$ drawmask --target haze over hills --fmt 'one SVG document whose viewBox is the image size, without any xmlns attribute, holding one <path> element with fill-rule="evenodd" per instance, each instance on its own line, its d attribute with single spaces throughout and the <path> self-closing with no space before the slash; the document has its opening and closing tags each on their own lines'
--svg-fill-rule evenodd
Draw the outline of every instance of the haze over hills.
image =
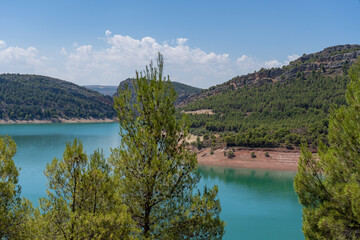
<svg viewBox="0 0 360 240">
<path fill-rule="evenodd" d="M 113 99 L 110 97 L 66 81 L 44 76 L 21 74 L 0 74 L 0 119 L 5 120 L 45 120 L 58 121 L 61 119 L 99 119 L 112 118 L 116 117 L 116 113 L 113 107 Z"/>
<path fill-rule="evenodd" d="M 176 82 L 171 82 L 174 88 L 174 90 L 178 93 L 177 98 L 175 102 L 175 105 L 180 105 L 184 102 L 185 102 L 191 97 L 201 93 L 202 89 L 190 86 L 182 83 Z M 121 90 L 125 89 L 125 87 L 127 84 L 132 93 L 132 101 L 136 101 L 136 95 L 134 94 L 133 87 L 133 81 L 132 77 L 120 82 L 118 89 L 122 89 Z M 117 95 L 116 93 L 115 96 Z"/>
<path fill-rule="evenodd" d="M 254 73 L 236 77 L 222 84 L 210 88 L 192 97 L 181 103 L 182 110 L 187 111 L 206 110 L 215 114 L 189 114 L 191 125 L 191 131 L 196 134 L 223 133 L 222 139 L 229 146 L 268 147 L 286 147 L 291 148 L 305 142 L 315 148 L 319 140 L 326 142 L 328 115 L 331 108 L 345 103 L 345 91 L 348 80 L 347 71 L 351 65 L 360 57 L 360 45 L 342 45 L 327 48 L 319 52 L 305 55 L 281 68 L 263 69 Z"/>
<path fill-rule="evenodd" d="M 118 86 L 114 86 L 100 85 L 84 85 L 84 87 L 85 87 L 92 90 L 96 91 L 104 95 L 111 96 L 112 96 L 116 93 Z"/>
</svg>

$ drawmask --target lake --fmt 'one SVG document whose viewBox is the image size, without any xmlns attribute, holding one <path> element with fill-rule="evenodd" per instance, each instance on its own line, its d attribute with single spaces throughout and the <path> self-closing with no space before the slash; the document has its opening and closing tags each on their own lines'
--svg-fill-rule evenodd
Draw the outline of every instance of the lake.
<svg viewBox="0 0 360 240">
<path fill-rule="evenodd" d="M 301 208 L 293 188 L 293 180 L 295 173 L 291 172 L 248 169 L 237 169 L 221 167 L 199 166 L 199 170 L 202 176 L 199 187 L 206 185 L 211 187 L 215 184 L 219 186 L 219 196 L 222 208 L 221 218 L 227 223 L 224 240 L 243 239 L 247 240 L 258 239 L 272 239 L 276 240 L 287 239 L 304 239 L 301 229 Z M 19 181 L 22 187 L 22 195 L 32 200 L 35 206 L 39 197 L 46 196 L 46 188 L 47 180 L 43 173 L 47 163 L 51 161 L 54 157 L 61 158 L 66 142 L 70 142 L 76 137 L 82 141 L 87 154 L 91 154 L 97 148 L 103 149 L 105 155 L 109 156 L 111 148 L 117 147 L 120 143 L 120 139 L 118 135 L 119 127 L 117 123 L 82 123 L 80 124 L 34 124 L 0 125 L 0 135 L 11 135 L 17 145 L 17 153 L 14 158 L 16 165 L 21 168 Z"/>
</svg>

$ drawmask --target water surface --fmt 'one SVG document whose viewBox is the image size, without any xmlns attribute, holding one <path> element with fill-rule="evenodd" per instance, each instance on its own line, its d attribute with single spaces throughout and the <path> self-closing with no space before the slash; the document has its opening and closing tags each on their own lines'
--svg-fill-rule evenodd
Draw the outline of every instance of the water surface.
<svg viewBox="0 0 360 240">
<path fill-rule="evenodd" d="M 227 222 L 225 239 L 243 239 L 247 240 L 256 239 L 272 239 L 276 240 L 303 239 L 301 231 L 301 207 L 298 203 L 293 187 L 293 181 L 294 173 L 290 172 L 243 169 L 237 169 L 218 167 L 200 166 L 199 170 L 202 176 L 199 187 L 206 185 L 211 187 L 215 184 L 219 186 L 219 196 L 222 208 L 221 218 Z M 103 149 L 106 156 L 110 156 L 110 148 L 116 147 L 121 143 L 118 134 L 119 128 L 117 123 L 83 123 L 81 124 L 34 124 L 0 125 L 0 135 L 10 135 L 15 140 L 18 148 L 14 160 L 21 169 L 19 181 L 22 187 L 22 194 L 33 202 L 36 207 L 39 197 L 46 196 L 46 187 L 47 181 L 43 173 L 47 164 L 55 157 L 61 158 L 66 142 L 72 141 L 76 137 L 82 141 L 87 154 L 91 154 L 97 148 Z"/>
</svg>

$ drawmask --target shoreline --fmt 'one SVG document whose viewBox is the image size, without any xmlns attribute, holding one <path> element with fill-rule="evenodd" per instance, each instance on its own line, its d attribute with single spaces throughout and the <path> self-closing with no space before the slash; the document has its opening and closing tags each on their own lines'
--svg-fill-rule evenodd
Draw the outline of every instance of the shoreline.
<svg viewBox="0 0 360 240">
<path fill-rule="evenodd" d="M 250 149 L 234 148 L 234 154 L 236 155 L 231 159 L 224 155 L 224 151 L 228 152 L 233 149 L 233 148 L 221 148 L 213 151 L 213 154 L 210 154 L 211 148 L 204 148 L 204 149 L 196 151 L 198 163 L 199 165 L 218 166 L 236 168 L 246 168 L 257 169 L 272 170 L 293 171 L 297 171 L 298 162 L 300 155 L 300 150 L 273 149 Z M 255 158 L 250 157 L 252 152 L 254 152 L 256 156 Z M 266 151 L 269 155 L 269 157 L 265 156 Z"/>
<path fill-rule="evenodd" d="M 59 118 L 55 118 L 57 119 L 37 120 L 8 120 L 0 119 L 0 125 L 3 124 L 35 124 L 54 123 L 100 123 L 113 122 L 117 122 L 118 120 L 117 118 L 111 119 L 107 118 L 103 119 L 87 118 L 89 119 L 83 118 L 73 118 L 69 119 Z"/>
</svg>

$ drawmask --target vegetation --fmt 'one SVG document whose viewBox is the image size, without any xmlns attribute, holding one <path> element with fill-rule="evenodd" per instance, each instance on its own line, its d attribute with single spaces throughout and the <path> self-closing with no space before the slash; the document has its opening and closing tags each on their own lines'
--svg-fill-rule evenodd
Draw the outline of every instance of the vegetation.
<svg viewBox="0 0 360 240">
<path fill-rule="evenodd" d="M 177 105 L 181 103 L 187 99 L 188 98 L 201 92 L 203 90 L 202 89 L 194 87 L 184 84 L 176 82 L 171 82 L 171 84 L 177 94 L 177 97 L 175 101 L 174 101 L 176 106 Z M 130 78 L 120 82 L 117 92 L 119 91 L 125 90 L 126 88 L 130 89 L 132 95 L 131 96 L 131 102 L 134 103 L 136 102 L 136 93 L 134 90 L 134 83 L 135 79 Z M 116 93 L 114 96 L 118 96 L 118 93 Z"/>
<path fill-rule="evenodd" d="M 224 136 L 227 146 L 268 147 L 286 147 L 290 148 L 306 143 L 315 148 L 319 140 L 327 142 L 326 138 L 328 126 L 327 116 L 332 106 L 345 104 L 344 90 L 348 81 L 348 76 L 324 76 L 319 70 L 306 77 L 302 75 L 284 82 L 266 83 L 259 86 L 245 86 L 236 90 L 228 90 L 223 93 L 214 95 L 189 104 L 183 109 L 188 110 L 211 109 L 217 114 L 211 115 L 207 114 L 189 115 L 191 126 L 191 132 L 199 135 L 217 132 L 225 132 Z"/>
<path fill-rule="evenodd" d="M 203 191 L 195 190 L 200 178 L 195 154 L 189 152 L 185 147 L 189 129 L 185 117 L 179 121 L 175 115 L 174 103 L 176 94 L 169 81 L 162 78 L 163 57 L 159 54 L 158 70 L 151 65 L 143 75 L 138 75 L 134 89 L 137 94 L 137 103 L 130 103 L 131 93 L 126 89 L 114 100 L 120 122 L 122 142 L 120 147 L 112 150 L 111 158 L 107 161 L 99 150 L 88 157 L 84 151 L 81 142 L 75 139 L 72 144 L 67 142 L 62 159 L 55 159 L 47 165 L 45 173 L 48 179 L 47 197 L 40 199 L 38 208 L 34 209 L 27 199 L 20 200 L 20 187 L 18 183 L 19 172 L 12 159 L 16 151 L 16 144 L 8 137 L 0 138 L 0 239 L 174 239 L 221 239 L 224 233 L 224 223 L 219 216 L 221 210 L 217 194 L 217 186 L 211 189 L 205 187 Z"/>
<path fill-rule="evenodd" d="M 116 116 L 116 112 L 113 108 L 113 101 L 111 97 L 102 95 L 94 91 L 76 85 L 72 83 L 59 80 L 48 77 L 35 75 L 5 74 L 0 74 L 0 119 L 13 120 L 35 120 L 67 118 L 94 118 L 99 119 L 108 118 L 112 118 Z"/>
<path fill-rule="evenodd" d="M 131 92 L 128 88 L 119 92 L 119 97 L 115 98 L 115 107 L 118 112 L 118 116 L 121 129 L 124 129 L 120 133 L 122 143 L 120 147 L 112 151 L 111 162 L 114 166 L 116 178 L 122 189 L 122 199 L 136 225 L 141 231 L 139 238 L 154 239 L 221 239 L 224 232 L 224 224 L 220 219 L 220 202 L 216 199 L 217 193 L 217 186 L 211 189 L 205 188 L 203 193 L 194 190 L 200 178 L 197 168 L 197 162 L 195 154 L 191 153 L 186 149 L 185 140 L 188 134 L 188 127 L 184 118 L 179 120 L 175 116 L 174 102 L 176 98 L 176 94 L 170 83 L 169 79 L 164 79 L 162 74 L 163 64 L 162 57 L 159 53 L 158 68 L 154 68 L 152 64 L 143 73 L 137 73 L 134 89 L 137 97 L 136 103 L 131 102 Z"/>
<path fill-rule="evenodd" d="M 360 98 L 360 62 L 352 67 L 349 73 L 351 79 L 346 94 L 347 105 L 340 108 L 332 113 L 330 118 L 328 140 L 329 146 L 320 143 L 318 154 L 315 156 L 303 148 L 294 185 L 300 201 L 303 206 L 303 231 L 306 239 L 360 239 L 360 186 L 359 182 L 360 176 L 360 158 L 359 154 L 360 144 Z"/>
<path fill-rule="evenodd" d="M 127 211 L 127 207 L 123 204 L 118 196 L 120 190 L 114 183 L 115 179 L 111 178 L 110 168 L 103 156 L 99 151 L 95 151 L 93 155 L 89 159 L 83 150 L 82 144 L 75 140 L 73 144 L 67 143 L 62 160 L 55 158 L 51 163 L 47 165 L 45 173 L 49 182 L 49 189 L 47 198 L 40 199 L 40 210 L 41 214 L 37 212 L 36 226 L 32 233 L 34 238 L 49 239 L 132 239 L 132 235 L 135 230 L 132 220 Z"/>
<path fill-rule="evenodd" d="M 227 154 L 228 158 L 234 158 L 235 156 L 235 155 L 234 151 L 230 150 Z"/>
<path fill-rule="evenodd" d="M 13 239 L 24 238 L 26 235 L 25 229 L 27 224 L 28 218 L 32 210 L 30 202 L 28 200 L 20 198 L 21 188 L 18 183 L 19 171 L 12 159 L 16 152 L 16 143 L 9 137 L 0 137 L 0 239 Z"/>
</svg>

